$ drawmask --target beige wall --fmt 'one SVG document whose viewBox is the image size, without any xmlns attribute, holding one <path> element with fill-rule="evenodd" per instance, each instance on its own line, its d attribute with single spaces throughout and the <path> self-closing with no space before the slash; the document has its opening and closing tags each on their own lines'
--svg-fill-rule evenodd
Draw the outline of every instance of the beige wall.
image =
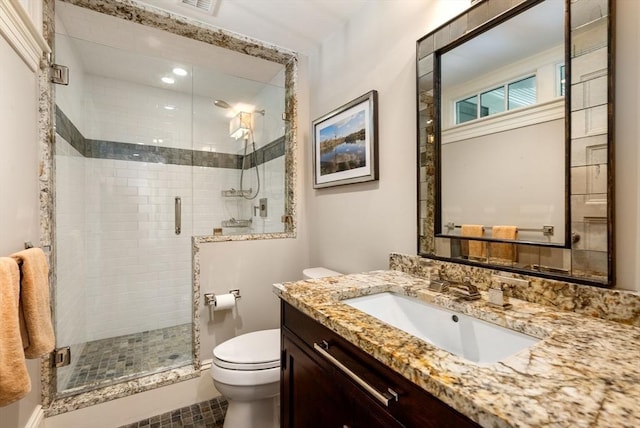
<svg viewBox="0 0 640 428">
<path fill-rule="evenodd" d="M 277 282 L 298 280 L 302 278 L 302 267 L 306 265 L 306 253 L 301 247 L 299 239 L 278 239 L 274 240 L 243 241 L 202 244 L 200 252 L 201 258 L 201 293 L 226 294 L 232 289 L 239 289 L 242 297 L 237 301 L 234 309 L 215 312 L 212 320 L 202 297 L 200 309 L 201 361 L 212 360 L 212 350 L 216 345 L 237 335 L 263 329 L 279 328 L 280 323 L 279 300 L 272 291 L 272 284 Z"/>
<path fill-rule="evenodd" d="M 436 3 L 406 0 L 398 8 L 394 2 L 370 2 L 344 29 L 327 40 L 317 54 L 311 57 L 311 117 L 315 118 L 372 89 L 379 90 L 379 131 L 380 181 L 322 190 L 308 190 L 305 201 L 309 212 L 307 219 L 310 229 L 310 255 L 312 264 L 321 264 L 345 272 L 351 272 L 385 268 L 389 251 L 416 254 L 416 142 L 414 44 L 416 40 L 468 7 L 469 1 L 461 0 L 441 1 Z M 640 257 L 640 231 L 638 227 L 640 207 L 638 166 L 640 162 L 638 146 L 638 44 L 639 1 L 635 0 L 617 0 L 616 141 L 616 186 L 617 266 L 618 288 L 640 290 L 640 272 L 636 262 Z M 311 189 L 311 178 L 305 176 L 305 189 Z M 304 161 L 311 166 L 311 155 L 307 149 Z"/>
<path fill-rule="evenodd" d="M 0 140 L 0 256 L 6 256 L 24 248 L 24 241 L 31 241 L 37 246 L 39 242 L 38 148 L 37 116 L 38 112 L 38 86 L 37 77 L 16 53 L 3 37 L 0 37 L 0 81 L 2 85 L 0 92 L 0 129 L 2 133 Z M 10 427 L 24 427 L 40 402 L 40 371 L 39 360 L 28 360 L 27 366 L 32 385 L 32 391 L 23 399 L 0 409 L 0 425 Z"/>
<path fill-rule="evenodd" d="M 311 89 L 310 108 L 312 120 L 373 89 L 379 92 L 379 155 L 380 181 L 318 190 L 312 190 L 311 172 L 303 177 L 307 194 L 305 201 L 308 212 L 306 220 L 309 226 L 311 264 L 322 265 L 343 272 L 356 272 L 387 268 L 389 253 L 393 251 L 413 254 L 417 252 L 416 163 L 415 44 L 417 39 L 468 7 L 469 0 L 451 0 L 435 2 L 405 0 L 400 8 L 396 2 L 368 2 L 362 11 L 347 24 L 342 31 L 329 38 L 310 60 Z M 311 166 L 310 139 L 308 129 L 305 134 L 305 163 Z"/>
</svg>

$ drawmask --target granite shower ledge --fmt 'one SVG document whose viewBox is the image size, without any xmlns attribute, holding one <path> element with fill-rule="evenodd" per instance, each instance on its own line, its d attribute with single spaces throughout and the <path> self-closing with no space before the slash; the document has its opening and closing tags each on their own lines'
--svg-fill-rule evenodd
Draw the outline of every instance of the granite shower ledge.
<svg viewBox="0 0 640 428">
<path fill-rule="evenodd" d="M 640 328 L 554 309 L 512 298 L 513 310 L 503 311 L 487 306 L 485 292 L 481 301 L 461 302 L 446 294 L 428 291 L 428 280 L 397 271 L 377 271 L 368 273 L 286 283 L 273 285 L 275 294 L 463 414 L 485 427 L 619 427 L 640 426 L 640 411 L 636 408 L 640 398 Z M 480 366 L 442 350 L 340 302 L 342 299 L 383 292 L 390 291 L 411 296 L 540 338 L 539 343 L 496 364 Z"/>
</svg>

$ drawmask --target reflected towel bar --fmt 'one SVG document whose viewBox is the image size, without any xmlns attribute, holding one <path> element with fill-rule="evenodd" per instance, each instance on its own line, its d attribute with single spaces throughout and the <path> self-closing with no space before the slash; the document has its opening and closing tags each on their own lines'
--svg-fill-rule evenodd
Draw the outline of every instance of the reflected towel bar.
<svg viewBox="0 0 640 428">
<path fill-rule="evenodd" d="M 518 231 L 527 232 L 538 232 L 543 233 L 544 236 L 554 236 L 554 226 L 545 225 L 540 228 L 517 228 Z M 449 231 L 456 228 L 461 228 L 461 225 L 457 225 L 451 222 L 445 224 L 445 228 Z M 494 226 L 482 226 L 485 228 L 491 229 Z"/>
</svg>

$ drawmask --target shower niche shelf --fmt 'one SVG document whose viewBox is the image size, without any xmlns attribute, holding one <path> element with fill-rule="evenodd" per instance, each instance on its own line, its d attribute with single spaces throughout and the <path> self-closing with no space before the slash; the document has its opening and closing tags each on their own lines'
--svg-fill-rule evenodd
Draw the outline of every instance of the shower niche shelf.
<svg viewBox="0 0 640 428">
<path fill-rule="evenodd" d="M 251 188 L 247 190 L 230 189 L 228 190 L 222 190 L 221 193 L 222 197 L 234 198 L 235 197 L 248 197 L 252 194 L 252 190 Z"/>
<path fill-rule="evenodd" d="M 233 228 L 250 227 L 251 225 L 252 220 L 251 219 L 245 220 L 240 220 L 232 218 L 228 220 L 223 220 L 221 223 L 222 227 Z"/>
</svg>

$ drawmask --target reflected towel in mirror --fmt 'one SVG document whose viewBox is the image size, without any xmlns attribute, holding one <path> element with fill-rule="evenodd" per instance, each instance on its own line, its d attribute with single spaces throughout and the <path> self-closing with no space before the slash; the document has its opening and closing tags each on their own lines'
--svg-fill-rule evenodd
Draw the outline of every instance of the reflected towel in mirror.
<svg viewBox="0 0 640 428">
<path fill-rule="evenodd" d="M 468 240 L 468 256 L 471 258 L 486 258 L 486 242 Z M 463 224 L 461 227 L 461 236 L 470 237 L 482 237 L 484 234 L 484 227 L 481 225 L 475 225 Z"/>
<path fill-rule="evenodd" d="M 516 261 L 516 250 L 514 244 L 504 243 L 496 243 L 490 245 L 490 257 L 510 261 Z M 501 226 L 492 226 L 492 238 L 497 239 L 512 240 L 516 240 L 518 231 L 516 226 L 501 225 Z"/>
</svg>

